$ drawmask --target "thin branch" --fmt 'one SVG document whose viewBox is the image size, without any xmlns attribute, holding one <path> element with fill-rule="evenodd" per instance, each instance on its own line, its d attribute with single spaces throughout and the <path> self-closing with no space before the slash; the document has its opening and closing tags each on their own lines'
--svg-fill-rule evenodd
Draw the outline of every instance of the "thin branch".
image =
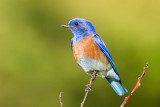
<svg viewBox="0 0 160 107">
<path fill-rule="evenodd" d="M 63 92 L 60 92 L 59 97 L 61 107 L 63 107 L 63 104 L 61 98 Z"/>
<path fill-rule="evenodd" d="M 94 79 L 95 81 L 97 71 L 94 71 L 92 75 L 91 76 L 90 82 L 89 83 L 86 87 L 85 92 L 86 92 L 83 100 L 81 103 L 81 107 L 83 107 L 88 94 L 89 91 L 90 93 L 91 89 L 91 85 L 93 81 Z"/>
<path fill-rule="evenodd" d="M 145 67 L 144 67 L 142 75 L 139 77 L 138 76 L 138 80 L 135 86 L 127 98 L 126 96 L 122 104 L 121 103 L 121 107 L 125 107 L 124 106 L 128 101 L 131 97 L 137 88 L 141 86 L 140 85 L 142 79 L 145 74 L 147 68 L 148 68 L 148 64 L 147 62 Z"/>
</svg>

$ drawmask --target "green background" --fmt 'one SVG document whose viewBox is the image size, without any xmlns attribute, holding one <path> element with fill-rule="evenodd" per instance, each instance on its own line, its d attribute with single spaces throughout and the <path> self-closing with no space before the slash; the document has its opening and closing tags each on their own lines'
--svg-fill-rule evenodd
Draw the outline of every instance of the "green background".
<svg viewBox="0 0 160 107">
<path fill-rule="evenodd" d="M 141 74 L 146 62 L 149 62 L 149 68 L 146 72 L 146 74 L 142 81 L 141 86 L 129 101 L 126 106 L 129 107 L 160 107 L 160 76 L 159 64 L 160 58 L 160 0 L 78 0 L 1 0 L 0 3 L 0 107 L 60 107 L 59 100 L 59 94 L 62 90 L 64 92 L 62 96 L 64 107 L 79 107 L 84 95 L 85 85 L 89 82 L 90 76 L 86 74 L 77 64 L 72 54 L 70 47 L 70 41 L 73 36 L 71 32 L 67 29 L 61 28 L 60 25 L 65 24 L 70 20 L 77 17 L 84 18 L 92 22 L 101 38 L 102 38 L 109 50 L 120 74 L 123 83 L 130 93 L 136 83 L 137 79 Z M 97 77 L 93 84 L 92 89 L 93 90 L 88 96 L 84 107 L 119 107 L 123 100 L 129 93 L 120 98 L 110 86 L 108 82 L 104 79 Z"/>
</svg>

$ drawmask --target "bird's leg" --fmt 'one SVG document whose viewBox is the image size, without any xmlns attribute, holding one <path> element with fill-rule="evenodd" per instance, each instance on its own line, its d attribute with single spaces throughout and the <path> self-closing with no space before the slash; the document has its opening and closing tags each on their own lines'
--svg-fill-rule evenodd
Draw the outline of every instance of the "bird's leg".
<svg viewBox="0 0 160 107">
<path fill-rule="evenodd" d="M 93 76 L 92 82 L 93 81 L 96 79 L 97 73 L 99 71 L 94 71 L 92 75 L 91 74 L 91 79 L 92 77 Z M 94 74 L 95 75 L 93 75 L 93 74 Z"/>
<path fill-rule="evenodd" d="M 92 72 L 90 83 L 86 85 L 86 87 L 85 91 L 89 91 L 90 93 L 91 89 L 91 83 L 96 79 L 96 75 L 98 71 L 93 71 L 95 72 Z"/>
<path fill-rule="evenodd" d="M 89 91 L 90 93 L 91 89 L 91 85 L 93 81 L 94 80 L 95 80 L 96 75 L 97 71 L 93 71 L 95 72 L 92 72 L 91 78 L 89 83 L 90 84 L 86 85 L 85 93 L 86 91 L 83 101 L 81 103 L 81 107 L 83 107 L 85 101 L 87 97 Z"/>
</svg>

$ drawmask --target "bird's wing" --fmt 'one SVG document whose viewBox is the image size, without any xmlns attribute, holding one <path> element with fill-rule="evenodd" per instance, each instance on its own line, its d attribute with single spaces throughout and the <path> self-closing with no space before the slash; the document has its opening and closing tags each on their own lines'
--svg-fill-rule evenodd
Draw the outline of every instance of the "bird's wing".
<svg viewBox="0 0 160 107">
<path fill-rule="evenodd" d="M 73 51 L 72 47 L 73 43 L 73 39 L 71 39 L 71 50 Z"/>
<path fill-rule="evenodd" d="M 93 39 L 97 45 L 98 45 L 100 49 L 106 56 L 110 62 L 113 68 L 117 75 L 118 74 L 119 75 L 118 71 L 115 65 L 109 52 L 107 48 L 102 40 L 98 35 L 94 35 L 93 38 Z"/>
</svg>

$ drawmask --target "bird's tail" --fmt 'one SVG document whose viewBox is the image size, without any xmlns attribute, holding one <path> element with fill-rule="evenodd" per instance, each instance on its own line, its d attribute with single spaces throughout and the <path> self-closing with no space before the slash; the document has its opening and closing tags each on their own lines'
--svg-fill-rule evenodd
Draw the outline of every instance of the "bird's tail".
<svg viewBox="0 0 160 107">
<path fill-rule="evenodd" d="M 119 96 L 121 96 L 128 92 L 126 88 L 122 86 L 122 85 L 120 81 L 115 81 L 108 78 L 106 78 L 112 87 Z"/>
</svg>

